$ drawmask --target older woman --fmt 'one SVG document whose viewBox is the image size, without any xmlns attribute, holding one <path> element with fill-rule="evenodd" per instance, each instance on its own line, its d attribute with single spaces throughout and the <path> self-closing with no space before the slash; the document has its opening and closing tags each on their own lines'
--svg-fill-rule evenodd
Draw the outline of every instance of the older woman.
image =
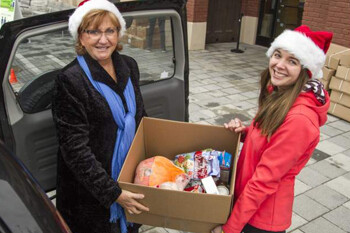
<svg viewBox="0 0 350 233">
<path fill-rule="evenodd" d="M 80 232 L 85 233 L 128 232 L 123 208 L 131 214 L 138 214 L 149 209 L 137 201 L 145 196 L 141 194 L 135 194 L 121 189 L 116 181 L 140 120 L 145 114 L 143 102 L 139 86 L 139 72 L 137 62 L 130 57 L 118 53 L 122 48 L 118 42 L 125 29 L 125 21 L 116 6 L 106 0 L 92 0 L 82 2 L 69 19 L 69 29 L 76 42 L 75 48 L 78 55 L 76 59 L 66 66 L 57 77 L 53 105 L 53 114 L 56 125 L 59 141 L 58 164 L 57 197 L 57 207 L 74 233 Z"/>
<path fill-rule="evenodd" d="M 214 228 L 213 233 L 271 233 L 275 232 L 284 233 L 291 223 L 295 178 L 310 158 L 320 139 L 320 127 L 327 121 L 327 112 L 330 102 L 328 94 L 324 89 L 318 78 L 322 77 L 322 70 L 325 60 L 325 54 L 329 47 L 332 36 L 331 32 L 313 32 L 304 24 L 293 31 L 287 30 L 275 39 L 267 53 L 269 60 L 268 68 L 261 74 L 261 86 L 259 100 L 259 109 L 253 121 L 249 127 L 245 127 L 237 118 L 224 125 L 227 129 L 237 132 L 241 132 L 244 143 L 238 162 L 235 189 L 234 206 L 230 216 L 225 225 Z"/>
</svg>

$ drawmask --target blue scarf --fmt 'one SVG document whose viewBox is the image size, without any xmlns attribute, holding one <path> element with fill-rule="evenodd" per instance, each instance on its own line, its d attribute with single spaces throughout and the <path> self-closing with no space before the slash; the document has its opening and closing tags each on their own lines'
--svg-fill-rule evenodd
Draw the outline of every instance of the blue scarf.
<svg viewBox="0 0 350 233">
<path fill-rule="evenodd" d="M 107 101 L 111 110 L 114 120 L 118 126 L 117 137 L 115 144 L 111 167 L 112 173 L 112 177 L 116 182 L 117 179 L 135 134 L 136 127 L 135 116 L 136 112 L 135 95 L 131 80 L 129 77 L 127 85 L 123 93 L 124 95 L 129 112 L 126 113 L 120 96 L 116 93 L 107 85 L 94 80 L 83 56 L 77 56 L 77 60 L 92 84 Z M 110 208 L 110 222 L 116 222 L 119 218 L 121 233 L 127 233 L 127 226 L 131 223 L 127 223 L 123 208 L 115 201 Z"/>
</svg>

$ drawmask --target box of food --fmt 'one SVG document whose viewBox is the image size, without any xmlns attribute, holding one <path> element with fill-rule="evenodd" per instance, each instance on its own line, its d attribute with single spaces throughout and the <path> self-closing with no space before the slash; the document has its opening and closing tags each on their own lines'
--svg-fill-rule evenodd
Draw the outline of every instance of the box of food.
<svg viewBox="0 0 350 233">
<path fill-rule="evenodd" d="M 146 196 L 140 202 L 149 208 L 150 212 L 144 212 L 138 215 L 131 215 L 126 212 L 127 220 L 131 222 L 192 232 L 209 233 L 211 229 L 220 224 L 224 224 L 228 218 L 232 207 L 238 150 L 240 141 L 240 134 L 234 133 L 226 129 L 222 126 L 213 126 L 157 119 L 146 117 L 142 119 L 119 176 L 118 181 L 121 188 L 136 193 L 141 193 Z M 230 168 L 229 191 L 229 195 L 222 195 L 171 190 L 162 189 L 134 184 L 135 171 L 139 163 L 144 160 L 151 157 L 160 155 L 172 160 L 178 155 L 189 152 L 201 150 L 208 148 L 229 152 L 232 156 Z"/>
</svg>

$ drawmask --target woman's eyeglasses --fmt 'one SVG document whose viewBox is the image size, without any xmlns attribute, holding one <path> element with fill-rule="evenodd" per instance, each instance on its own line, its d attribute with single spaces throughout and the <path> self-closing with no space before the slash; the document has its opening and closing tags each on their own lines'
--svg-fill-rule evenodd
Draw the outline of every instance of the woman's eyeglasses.
<svg viewBox="0 0 350 233">
<path fill-rule="evenodd" d="M 99 40 L 102 36 L 103 33 L 108 39 L 110 39 L 117 35 L 118 30 L 119 32 L 118 28 L 109 28 L 104 31 L 103 31 L 96 29 L 91 30 L 85 29 L 84 32 L 88 34 L 89 38 L 93 40 Z"/>
</svg>

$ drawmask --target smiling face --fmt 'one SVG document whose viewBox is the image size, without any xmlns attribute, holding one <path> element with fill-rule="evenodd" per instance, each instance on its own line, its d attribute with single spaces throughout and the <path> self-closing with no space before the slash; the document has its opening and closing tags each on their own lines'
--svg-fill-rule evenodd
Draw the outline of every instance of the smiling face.
<svg viewBox="0 0 350 233">
<path fill-rule="evenodd" d="M 270 59 L 269 64 L 269 70 L 271 77 L 271 84 L 279 88 L 282 87 L 286 87 L 294 84 L 299 76 L 302 67 L 301 66 L 300 61 L 287 51 L 282 49 L 279 49 L 275 50 Z"/>
<path fill-rule="evenodd" d="M 100 63 L 110 62 L 112 61 L 111 56 L 118 44 L 118 32 L 116 28 L 119 26 L 114 23 L 113 22 L 109 15 L 105 15 L 102 20 L 101 23 L 96 26 L 91 25 L 86 28 L 81 34 L 79 39 L 81 43 L 92 58 L 96 60 Z M 102 32 L 101 36 L 96 36 L 96 32 L 98 33 Z M 116 32 L 111 34 L 111 30 Z"/>
</svg>

